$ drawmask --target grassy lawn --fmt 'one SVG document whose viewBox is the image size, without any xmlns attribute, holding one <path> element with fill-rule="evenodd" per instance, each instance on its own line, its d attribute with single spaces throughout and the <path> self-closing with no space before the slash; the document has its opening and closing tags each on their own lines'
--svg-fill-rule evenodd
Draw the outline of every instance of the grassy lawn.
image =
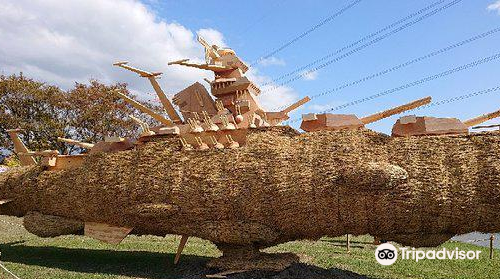
<svg viewBox="0 0 500 279">
<path fill-rule="evenodd" d="M 0 216 L 0 261 L 9 269 L 21 278 L 177 278 L 205 278 L 205 274 L 216 273 L 212 270 L 208 270 L 203 266 L 209 259 L 221 255 L 214 245 L 207 241 L 192 238 L 188 241 L 179 265 L 175 267 L 172 263 L 180 237 L 170 236 L 163 238 L 147 236 L 129 236 L 118 246 L 108 245 L 89 238 L 68 236 L 49 239 L 42 239 L 27 233 L 20 225 L 20 219 Z M 280 273 L 258 272 L 250 272 L 229 276 L 228 278 L 408 278 L 500 278 L 500 251 L 495 249 L 495 260 L 488 260 L 489 249 L 456 242 L 448 242 L 442 245 L 448 249 L 477 250 L 482 251 L 480 260 L 425 260 L 417 262 L 399 259 L 393 266 L 382 266 L 377 263 L 374 257 L 375 246 L 371 244 L 372 238 L 368 236 L 352 237 L 351 244 L 351 253 L 346 253 L 345 238 L 326 238 L 319 241 L 297 241 L 270 248 L 269 252 L 293 252 L 299 255 L 302 262 Z M 0 271 L 0 278 L 9 278 L 5 272 Z"/>
</svg>

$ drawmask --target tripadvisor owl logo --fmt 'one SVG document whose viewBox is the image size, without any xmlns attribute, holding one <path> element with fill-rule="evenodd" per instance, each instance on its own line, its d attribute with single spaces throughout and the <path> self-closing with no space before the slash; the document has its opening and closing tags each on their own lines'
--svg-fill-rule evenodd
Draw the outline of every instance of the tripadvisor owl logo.
<svg viewBox="0 0 500 279">
<path fill-rule="evenodd" d="M 392 244 L 386 243 L 382 243 L 384 244 L 379 245 L 376 250 L 375 253 L 375 257 L 378 263 L 379 263 L 386 266 L 391 265 L 397 260 L 398 255 L 396 247 L 395 248 Z"/>
<path fill-rule="evenodd" d="M 479 260 L 481 251 L 473 251 L 471 250 L 467 251 L 456 248 L 451 250 L 444 247 L 438 250 L 427 249 L 423 250 L 412 248 L 400 247 L 399 250 L 401 260 L 413 260 L 418 263 L 421 260 L 469 260 Z M 375 251 L 375 257 L 378 263 L 387 266 L 394 264 L 398 258 L 398 249 L 390 243 L 384 243 L 379 245 Z"/>
</svg>

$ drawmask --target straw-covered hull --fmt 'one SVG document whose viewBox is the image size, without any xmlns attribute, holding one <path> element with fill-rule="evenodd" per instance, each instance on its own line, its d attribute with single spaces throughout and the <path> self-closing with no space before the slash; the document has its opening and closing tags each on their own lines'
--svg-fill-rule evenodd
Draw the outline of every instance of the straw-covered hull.
<svg viewBox="0 0 500 279">
<path fill-rule="evenodd" d="M 163 235 L 172 233 L 200 237 L 214 242 L 228 255 L 236 255 L 240 251 L 257 249 L 296 239 L 314 239 L 324 236 L 337 236 L 347 234 L 368 234 L 414 246 L 432 246 L 440 244 L 456 234 L 475 231 L 500 232 L 500 133 L 468 135 L 407 138 L 393 138 L 367 130 L 333 132 L 325 131 L 301 134 L 286 126 L 249 131 L 246 146 L 236 149 L 197 151 L 183 151 L 177 138 L 168 137 L 146 144 L 135 150 L 90 155 L 81 168 L 50 172 L 42 171 L 39 167 L 18 169 L 0 175 L 0 199 L 11 199 L 12 203 L 2 206 L 2 214 L 24 215 L 29 212 L 34 212 L 88 222 L 96 222 L 134 228 L 132 233 Z M 43 223 L 31 227 L 43 228 Z"/>
</svg>

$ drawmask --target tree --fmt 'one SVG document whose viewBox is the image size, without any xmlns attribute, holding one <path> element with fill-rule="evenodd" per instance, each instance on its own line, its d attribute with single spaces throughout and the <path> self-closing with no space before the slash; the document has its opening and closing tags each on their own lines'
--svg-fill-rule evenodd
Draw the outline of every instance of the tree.
<svg viewBox="0 0 500 279">
<path fill-rule="evenodd" d="M 58 136 L 64 135 L 64 128 L 67 124 L 67 110 L 64 106 L 66 102 L 63 93 L 59 88 L 29 79 L 20 74 L 19 76 L 13 75 L 8 77 L 0 76 L 0 141 L 1 147 L 11 149 L 11 143 L 5 129 L 20 128 L 24 129 L 23 139 L 29 148 L 38 150 L 51 149 L 58 149 L 53 140 Z"/>
<path fill-rule="evenodd" d="M 153 124 L 152 120 L 146 117 L 110 92 L 117 89 L 135 99 L 126 88 L 126 84 L 105 85 L 95 80 L 91 80 L 88 84 L 76 83 L 73 89 L 64 91 L 57 87 L 53 86 L 27 78 L 21 75 L 0 76 L 0 148 L 12 149 L 11 142 L 6 132 L 7 129 L 19 128 L 23 129 L 22 139 L 30 150 L 43 150 L 50 149 L 57 150 L 63 154 L 73 154 L 82 152 L 81 148 L 57 142 L 57 137 L 65 137 L 87 142 L 95 142 L 103 140 L 104 136 L 136 137 L 140 131 L 139 127 L 127 116 L 132 115 L 138 116 L 148 123 Z M 160 111 L 158 106 L 148 105 L 153 109 Z"/>
</svg>

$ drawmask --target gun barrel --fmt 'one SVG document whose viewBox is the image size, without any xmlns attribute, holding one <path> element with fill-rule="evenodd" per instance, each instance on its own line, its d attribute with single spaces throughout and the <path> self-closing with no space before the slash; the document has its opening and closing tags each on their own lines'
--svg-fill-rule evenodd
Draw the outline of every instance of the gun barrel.
<svg viewBox="0 0 500 279">
<path fill-rule="evenodd" d="M 470 127 L 478 125 L 492 119 L 496 118 L 500 116 L 500 110 L 497 110 L 497 111 L 479 116 L 468 120 L 464 121 L 464 124 L 468 127 Z"/>
<path fill-rule="evenodd" d="M 129 104 L 140 111 L 149 115 L 154 119 L 165 125 L 169 126 L 173 125 L 173 122 L 169 120 L 157 113 L 143 105 L 136 101 L 121 93 L 116 90 L 112 91 L 112 92 L 121 98 Z"/>
<path fill-rule="evenodd" d="M 372 123 L 391 116 L 397 114 L 428 104 L 431 102 L 432 98 L 429 96 L 400 106 L 393 108 L 380 112 L 364 117 L 360 119 L 365 125 L 368 124 Z"/>
<path fill-rule="evenodd" d="M 148 78 L 150 82 L 161 102 L 165 110 L 170 118 L 173 122 L 178 124 L 182 124 L 183 122 L 179 115 L 168 98 L 167 97 L 154 77 L 148 77 Z"/>
<path fill-rule="evenodd" d="M 160 86 L 156 80 L 158 76 L 163 73 L 157 72 L 159 73 L 154 73 L 146 71 L 133 67 L 127 65 L 128 62 L 118 62 L 113 64 L 114 65 L 131 71 L 137 73 L 142 77 L 147 77 L 150 82 L 161 102 L 168 115 L 174 123 L 182 124 L 182 120 Z"/>
<path fill-rule="evenodd" d="M 282 112 L 286 114 L 294 110 L 303 105 L 311 100 L 307 95 L 306 97 L 300 100 L 293 104 L 281 111 Z"/>
<path fill-rule="evenodd" d="M 136 73 L 140 75 L 142 77 L 148 77 L 161 75 L 161 73 L 153 73 L 136 68 L 128 65 L 128 62 L 117 62 L 112 65 L 114 65 Z"/>
<path fill-rule="evenodd" d="M 63 138 L 59 137 L 56 139 L 60 142 L 63 142 L 74 145 L 82 147 L 88 149 L 90 149 L 94 147 L 94 144 L 83 142 L 71 139 Z"/>
</svg>

